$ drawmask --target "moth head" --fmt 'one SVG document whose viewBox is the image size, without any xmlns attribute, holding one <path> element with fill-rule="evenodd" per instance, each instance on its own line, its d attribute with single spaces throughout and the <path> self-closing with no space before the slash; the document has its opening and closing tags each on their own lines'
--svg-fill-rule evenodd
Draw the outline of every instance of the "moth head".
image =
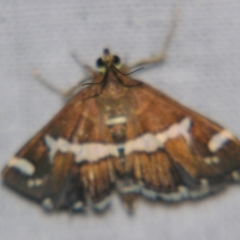
<svg viewBox="0 0 240 240">
<path fill-rule="evenodd" d="M 96 63 L 98 70 L 98 71 L 103 73 L 105 72 L 107 68 L 115 67 L 115 68 L 119 69 L 121 68 L 121 64 L 120 59 L 119 57 L 110 53 L 109 48 L 108 50 L 107 48 L 103 50 L 103 54 L 102 57 L 97 59 Z"/>
</svg>

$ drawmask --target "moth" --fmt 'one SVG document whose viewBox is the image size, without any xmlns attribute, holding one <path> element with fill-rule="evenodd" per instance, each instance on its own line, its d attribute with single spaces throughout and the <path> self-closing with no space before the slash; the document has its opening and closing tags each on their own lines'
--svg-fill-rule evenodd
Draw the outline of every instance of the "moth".
<svg viewBox="0 0 240 240">
<path fill-rule="evenodd" d="M 47 210 L 69 209 L 75 212 L 81 211 L 90 205 L 95 211 L 104 211 L 110 204 L 110 197 L 113 191 L 117 192 L 125 204 L 130 208 L 139 196 L 152 200 L 171 202 L 176 202 L 188 199 L 198 199 L 221 190 L 226 184 L 240 181 L 240 142 L 229 132 L 217 124 L 182 105 L 158 90 L 142 82 L 131 77 L 126 66 L 121 66 L 119 57 L 111 54 L 109 50 L 105 49 L 102 57 L 97 60 L 98 72 L 87 67 L 92 77 L 92 82 L 70 99 L 63 109 L 12 158 L 3 171 L 2 176 L 4 183 L 24 195 L 38 202 Z M 157 57 L 157 60 L 145 61 L 141 63 L 152 63 L 163 60 Z"/>
</svg>

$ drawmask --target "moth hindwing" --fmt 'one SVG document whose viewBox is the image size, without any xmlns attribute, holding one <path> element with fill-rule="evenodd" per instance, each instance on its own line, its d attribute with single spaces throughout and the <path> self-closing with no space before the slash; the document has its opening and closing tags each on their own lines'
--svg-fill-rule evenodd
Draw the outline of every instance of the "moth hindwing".
<svg viewBox="0 0 240 240">
<path fill-rule="evenodd" d="M 240 142 L 230 133 L 222 127 L 178 103 L 161 92 L 142 82 L 131 78 L 127 73 L 126 67 L 120 67 L 120 59 L 105 50 L 102 58 L 97 61 L 100 72 L 91 71 L 92 82 L 71 99 L 61 111 L 12 158 L 4 170 L 2 175 L 4 182 L 12 188 L 42 204 L 44 208 L 48 210 L 64 208 L 80 211 L 90 202 L 95 211 L 101 211 L 107 208 L 110 202 L 109 197 L 114 189 L 118 192 L 127 206 L 131 206 L 135 198 L 140 195 L 148 199 L 174 202 L 186 199 L 197 199 L 219 190 L 228 182 L 235 182 L 240 180 Z"/>
</svg>

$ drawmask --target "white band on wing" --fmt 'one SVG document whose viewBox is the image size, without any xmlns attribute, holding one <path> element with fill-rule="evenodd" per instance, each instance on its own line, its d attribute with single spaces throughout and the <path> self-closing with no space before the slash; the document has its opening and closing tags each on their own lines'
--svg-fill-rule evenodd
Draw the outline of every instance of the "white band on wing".
<svg viewBox="0 0 240 240">
<path fill-rule="evenodd" d="M 129 154 L 133 152 L 138 152 L 143 151 L 148 153 L 155 152 L 158 148 L 163 148 L 165 143 L 170 139 L 173 139 L 182 136 L 186 140 L 187 144 L 190 144 L 190 137 L 189 130 L 191 125 L 191 121 L 189 118 L 185 118 L 178 123 L 174 124 L 167 129 L 163 131 L 156 134 L 148 133 L 144 134 L 136 139 L 130 140 L 118 145 L 118 144 L 91 143 L 83 143 L 81 144 L 71 143 L 66 140 L 62 138 L 55 139 L 48 135 L 45 137 L 45 141 L 50 151 L 49 153 L 50 161 L 53 164 L 55 154 L 59 151 L 63 153 L 67 153 L 69 152 L 75 154 L 75 162 L 79 163 L 85 160 L 92 162 L 97 161 L 108 156 L 119 157 L 119 149 L 124 150 L 124 154 Z"/>
</svg>

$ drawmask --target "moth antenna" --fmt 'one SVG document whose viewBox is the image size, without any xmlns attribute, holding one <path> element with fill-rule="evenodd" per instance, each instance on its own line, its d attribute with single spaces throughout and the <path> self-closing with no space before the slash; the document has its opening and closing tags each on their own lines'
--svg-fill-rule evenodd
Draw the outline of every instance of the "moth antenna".
<svg viewBox="0 0 240 240">
<path fill-rule="evenodd" d="M 132 87 L 141 85 L 143 83 L 139 82 L 137 83 L 132 85 L 128 85 L 124 84 L 124 83 L 119 77 L 119 75 L 118 77 L 115 71 L 113 71 L 113 73 L 117 79 L 120 83 L 122 85 L 125 87 Z"/>
<path fill-rule="evenodd" d="M 90 85 L 98 85 L 103 83 L 106 82 L 107 77 L 106 79 L 107 73 L 107 71 L 106 71 L 101 81 L 96 83 L 87 82 L 89 83 L 85 83 L 81 86 Z"/>
<path fill-rule="evenodd" d="M 128 73 L 124 73 L 119 70 L 114 66 L 112 66 L 112 68 L 121 74 L 126 76 L 129 75 L 130 75 L 134 73 L 143 69 L 145 67 L 141 67 L 133 71 Z"/>
</svg>

